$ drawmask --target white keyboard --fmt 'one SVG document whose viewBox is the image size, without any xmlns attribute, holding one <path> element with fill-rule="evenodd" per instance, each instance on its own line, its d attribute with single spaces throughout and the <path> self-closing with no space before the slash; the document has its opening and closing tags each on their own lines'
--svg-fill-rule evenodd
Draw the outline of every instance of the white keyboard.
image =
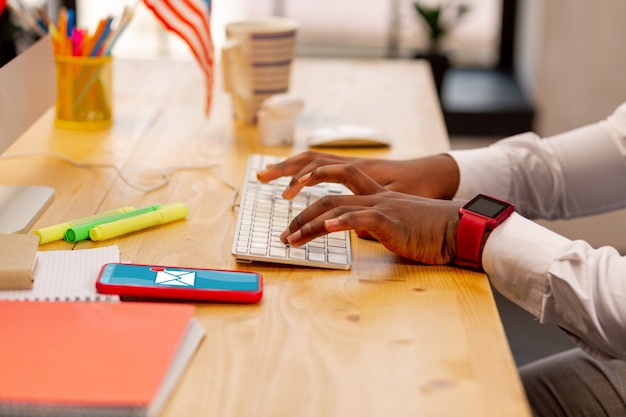
<svg viewBox="0 0 626 417">
<path fill-rule="evenodd" d="M 351 257 L 350 234 L 348 231 L 330 233 L 299 247 L 292 247 L 281 242 L 279 237 L 296 215 L 313 202 L 327 194 L 345 194 L 350 192 L 343 185 L 326 183 L 311 187 L 306 187 L 292 200 L 284 200 L 281 195 L 291 178 L 281 178 L 269 183 L 260 183 L 255 174 L 269 163 L 277 163 L 281 158 L 269 155 L 253 154 L 248 161 L 245 181 L 242 194 L 232 251 L 233 256 L 239 261 L 258 261 L 335 269 L 351 269 Z"/>
</svg>

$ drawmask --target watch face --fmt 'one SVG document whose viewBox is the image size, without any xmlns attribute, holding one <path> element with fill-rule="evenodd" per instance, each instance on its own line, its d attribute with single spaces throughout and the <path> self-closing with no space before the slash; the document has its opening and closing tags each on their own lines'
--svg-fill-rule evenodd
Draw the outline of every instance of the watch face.
<svg viewBox="0 0 626 417">
<path fill-rule="evenodd" d="M 479 195 L 465 205 L 465 209 L 482 215 L 491 218 L 496 218 L 511 205 L 509 204 L 489 197 L 484 195 Z"/>
</svg>

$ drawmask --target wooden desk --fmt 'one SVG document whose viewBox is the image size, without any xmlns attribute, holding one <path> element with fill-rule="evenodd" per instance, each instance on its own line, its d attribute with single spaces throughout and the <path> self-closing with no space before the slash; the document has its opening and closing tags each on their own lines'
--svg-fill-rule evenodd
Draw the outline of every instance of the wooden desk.
<svg viewBox="0 0 626 417">
<path fill-rule="evenodd" d="M 485 275 L 449 267 L 421 266 L 397 257 L 378 244 L 353 237 L 354 258 L 352 271 L 334 271 L 255 264 L 237 265 L 230 254 L 236 214 L 231 208 L 232 191 L 225 186 L 216 169 L 175 172 L 168 186 L 148 194 L 130 188 L 111 170 L 77 168 L 48 156 L 33 156 L 0 161 L 0 177 L 6 182 L 49 185 L 57 189 L 55 200 L 32 229 L 126 205 L 140 206 L 181 201 L 190 206 L 189 219 L 104 242 L 49 243 L 41 250 L 76 249 L 118 244 L 124 261 L 186 266 L 255 269 L 265 276 L 265 294 L 260 305 L 198 305 L 196 314 L 206 328 L 207 335 L 165 409 L 162 416 L 461 416 L 508 416 L 529 415 L 526 401 Z M 9 151 L 47 148 L 84 162 L 114 163 L 134 182 L 150 185 L 159 180 L 158 168 L 220 163 L 227 180 L 241 186 L 246 158 L 250 152 L 272 152 L 285 155 L 304 150 L 303 135 L 315 128 L 336 123 L 361 123 L 387 130 L 396 141 L 392 149 L 352 152 L 359 155 L 403 158 L 447 151 L 449 146 L 441 114 L 426 64 L 415 61 L 353 61 L 298 59 L 293 72 L 293 91 L 305 97 L 306 109 L 298 118 L 296 143 L 293 148 L 264 148 L 258 144 L 256 128 L 232 123 L 230 101 L 218 83 L 211 118 L 203 118 L 203 79 L 193 63 L 175 62 L 119 61 L 115 63 L 115 124 L 109 131 L 85 133 L 54 129 L 50 111 Z"/>
</svg>

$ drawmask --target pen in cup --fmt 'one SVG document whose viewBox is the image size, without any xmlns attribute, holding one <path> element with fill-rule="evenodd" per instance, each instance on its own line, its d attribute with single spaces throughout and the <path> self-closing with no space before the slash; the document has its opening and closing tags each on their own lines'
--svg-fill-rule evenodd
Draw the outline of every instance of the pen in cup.
<svg viewBox="0 0 626 417">
<path fill-rule="evenodd" d="M 97 241 L 105 240 L 151 227 L 178 220 L 185 218 L 188 213 L 188 207 L 182 203 L 171 203 L 163 206 L 151 212 L 146 213 L 112 222 L 105 223 L 94 227 L 89 231 L 90 240 Z"/>
<path fill-rule="evenodd" d="M 127 212 L 116 214 L 110 216 L 73 226 L 67 230 L 64 237 L 67 242 L 76 242 L 88 239 L 89 237 L 90 230 L 96 226 L 120 220 L 134 217 L 157 210 L 163 206 L 159 205 L 152 205 Z"/>
<path fill-rule="evenodd" d="M 134 210 L 134 207 L 125 207 L 116 209 L 97 214 L 51 226 L 45 227 L 34 231 L 34 234 L 39 235 L 39 244 L 41 244 L 64 239 L 67 230 L 72 227 L 91 222 L 104 219 L 116 215 Z"/>
</svg>

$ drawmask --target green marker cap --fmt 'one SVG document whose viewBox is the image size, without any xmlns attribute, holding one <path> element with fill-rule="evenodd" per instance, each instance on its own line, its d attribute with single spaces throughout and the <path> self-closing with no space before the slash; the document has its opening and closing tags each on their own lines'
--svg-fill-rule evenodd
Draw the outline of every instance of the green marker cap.
<svg viewBox="0 0 626 417">
<path fill-rule="evenodd" d="M 88 239 L 89 237 L 89 231 L 93 228 L 99 225 L 123 219 L 150 212 L 156 210 L 162 206 L 158 204 L 118 214 L 115 214 L 89 222 L 74 226 L 68 229 L 65 234 L 65 240 L 72 243 Z"/>
<path fill-rule="evenodd" d="M 112 215 L 137 210 L 133 207 L 128 206 L 120 208 L 74 220 L 55 225 L 42 228 L 34 231 L 34 234 L 38 235 L 40 239 L 39 244 L 41 244 L 64 239 L 67 230 L 72 227 L 81 224 L 105 218 Z"/>
</svg>

